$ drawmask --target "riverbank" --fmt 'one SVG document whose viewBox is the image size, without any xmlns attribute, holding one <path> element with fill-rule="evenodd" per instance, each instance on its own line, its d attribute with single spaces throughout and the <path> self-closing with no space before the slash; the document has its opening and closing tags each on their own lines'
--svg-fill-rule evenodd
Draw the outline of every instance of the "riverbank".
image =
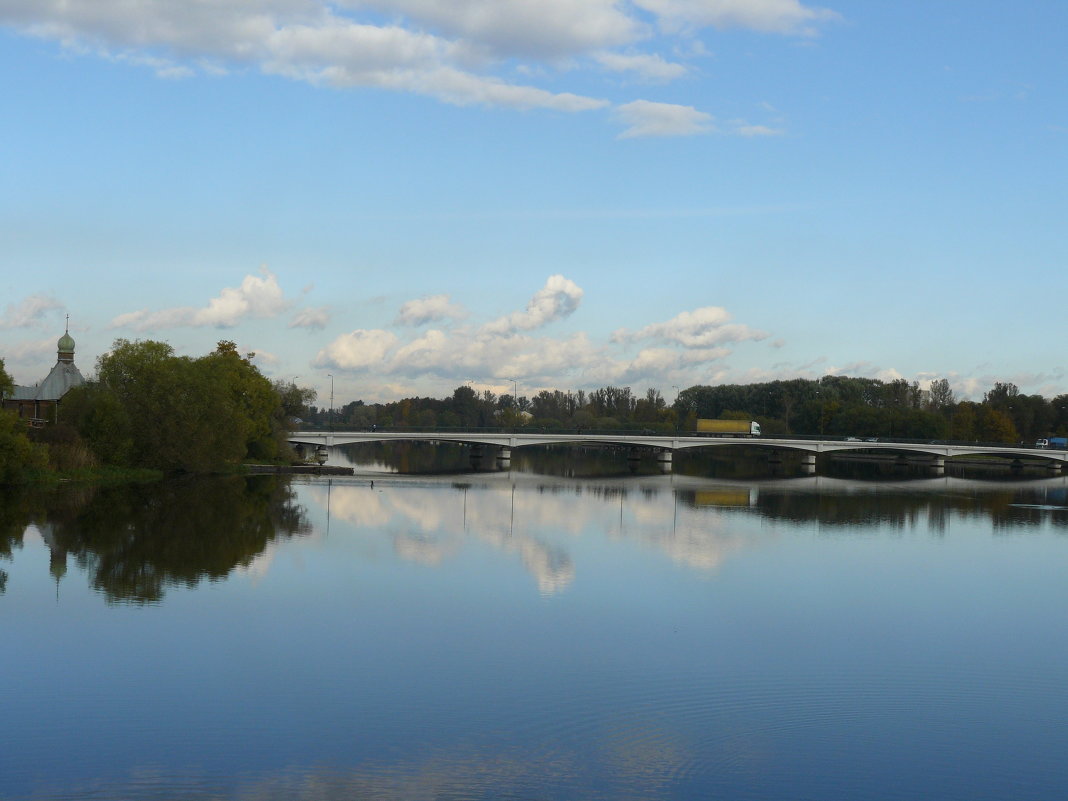
<svg viewBox="0 0 1068 801">
<path fill-rule="evenodd" d="M 346 467 L 322 465 L 279 465 L 257 464 L 247 464 L 242 466 L 247 472 L 255 474 L 299 474 L 322 475 L 354 475 L 354 468 Z"/>
</svg>

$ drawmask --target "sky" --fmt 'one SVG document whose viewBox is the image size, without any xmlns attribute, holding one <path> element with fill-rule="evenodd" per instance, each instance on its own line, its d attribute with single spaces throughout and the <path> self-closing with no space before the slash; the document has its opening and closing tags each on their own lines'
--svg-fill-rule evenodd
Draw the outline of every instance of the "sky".
<svg viewBox="0 0 1068 801">
<path fill-rule="evenodd" d="M 977 399 L 998 380 L 1049 396 L 1068 391 L 1063 345 L 1068 331 L 1066 204 L 1068 169 L 1068 4 L 1060 0 L 898 0 L 332 0 L 0 0 L 0 358 L 18 384 L 34 384 L 51 369 L 68 314 L 79 367 L 88 377 L 117 338 L 164 340 L 180 355 L 199 356 L 230 339 L 268 376 L 316 388 L 320 404 L 448 395 L 458 386 L 531 396 L 542 389 L 658 388 L 669 402 L 686 386 L 842 375 L 925 382 L 947 377 L 958 396 Z"/>
</svg>

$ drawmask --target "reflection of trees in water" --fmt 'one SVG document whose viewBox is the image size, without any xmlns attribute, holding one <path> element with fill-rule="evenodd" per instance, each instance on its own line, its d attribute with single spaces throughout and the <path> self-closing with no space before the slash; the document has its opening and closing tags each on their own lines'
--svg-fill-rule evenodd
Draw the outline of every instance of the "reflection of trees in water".
<svg viewBox="0 0 1068 801">
<path fill-rule="evenodd" d="M 355 466 L 383 468 L 403 474 L 434 474 L 464 472 L 490 472 L 500 470 L 497 460 L 498 448 L 483 445 L 481 458 L 473 462 L 471 447 L 453 443 L 405 442 L 387 442 L 374 444 L 339 446 L 341 460 Z M 557 446 L 528 446 L 511 450 L 510 470 L 562 477 L 608 477 L 658 473 L 659 469 L 651 451 L 642 452 L 640 461 L 636 464 L 628 460 L 629 447 Z"/>
<path fill-rule="evenodd" d="M 922 523 L 935 532 L 944 531 L 950 519 L 991 521 L 996 529 L 1049 522 L 1055 526 L 1068 527 L 1068 510 L 1064 490 L 1050 492 L 1021 488 L 935 492 L 871 487 L 864 491 L 852 493 L 824 492 L 761 491 L 754 508 L 765 517 L 799 523 L 818 522 L 822 525 L 861 528 L 889 527 L 898 528 L 912 527 Z M 693 493 L 682 493 L 683 502 L 693 503 Z"/>
<path fill-rule="evenodd" d="M 39 525 L 54 557 L 70 555 L 88 574 L 93 587 L 103 592 L 110 601 L 153 602 L 160 600 L 168 586 L 194 586 L 201 581 L 222 579 L 238 566 L 247 566 L 275 537 L 306 533 L 311 530 L 286 480 L 269 476 L 252 478 L 222 477 L 96 487 L 75 492 L 62 488 L 43 496 L 27 497 L 28 513 L 17 525 L 23 530 L 30 521 Z"/>
</svg>

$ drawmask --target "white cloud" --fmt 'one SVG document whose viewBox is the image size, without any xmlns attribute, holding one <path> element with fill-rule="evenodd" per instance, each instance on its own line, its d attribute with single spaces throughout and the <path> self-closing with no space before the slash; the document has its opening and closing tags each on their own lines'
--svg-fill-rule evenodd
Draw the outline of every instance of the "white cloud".
<svg viewBox="0 0 1068 801">
<path fill-rule="evenodd" d="M 767 127 L 769 126 L 740 123 L 733 128 L 733 132 L 740 136 L 747 137 L 759 137 L 780 136 L 785 133 L 782 129 Z"/>
<path fill-rule="evenodd" d="M 36 362 L 42 357 L 46 357 L 50 355 L 55 355 L 57 346 L 57 337 L 51 337 L 18 343 L 13 345 L 5 346 L 5 355 L 17 360 L 24 360 L 31 359 Z"/>
<path fill-rule="evenodd" d="M 46 377 L 56 358 L 58 336 L 50 336 L 44 338 L 4 345 L 0 354 L 0 358 L 4 363 L 4 369 L 18 385 L 30 386 Z"/>
<path fill-rule="evenodd" d="M 594 60 L 607 69 L 616 72 L 632 72 L 637 74 L 645 80 L 662 81 L 672 80 L 686 75 L 689 71 L 684 65 L 666 61 L 661 56 L 654 54 L 624 54 L 607 51 L 594 54 Z"/>
<path fill-rule="evenodd" d="M 187 307 L 178 307 L 151 312 L 147 310 L 139 310 L 118 315 L 110 323 L 111 328 L 131 328 L 138 331 L 146 331 L 182 327 L 203 327 L 232 328 L 247 317 L 272 318 L 285 311 L 291 305 L 285 298 L 275 275 L 263 266 L 260 277 L 247 274 L 239 287 L 225 288 L 203 308 Z"/>
<path fill-rule="evenodd" d="M 680 357 L 680 363 L 686 366 L 697 365 L 701 365 L 716 361 L 722 360 L 731 354 L 732 350 L 726 347 L 716 347 L 712 348 L 703 348 L 689 349 L 683 352 Z"/>
<path fill-rule="evenodd" d="M 511 331 L 533 330 L 570 315 L 576 310 L 583 296 L 583 291 L 578 285 L 561 275 L 557 274 L 549 277 L 544 287 L 535 294 L 529 302 L 525 311 L 513 313 L 485 325 L 482 332 L 501 334 Z"/>
<path fill-rule="evenodd" d="M 840 19 L 836 12 L 827 9 L 807 7 L 797 0 L 634 0 L 635 5 L 657 15 L 662 26 L 669 30 L 710 27 L 722 29 L 731 28 L 742 28 L 769 33 L 811 35 L 816 34 L 818 24 Z"/>
<path fill-rule="evenodd" d="M 766 338 L 766 333 L 732 321 L 729 312 L 717 306 L 682 312 L 668 321 L 650 325 L 634 332 L 618 330 L 608 342 L 596 342 L 584 331 L 556 337 L 531 333 L 577 312 L 584 295 L 583 290 L 563 275 L 552 275 L 522 310 L 507 314 L 481 326 L 457 324 L 443 316 L 443 324 L 404 338 L 384 329 L 360 330 L 338 337 L 319 352 L 314 367 L 377 374 L 380 387 L 393 387 L 393 395 L 414 391 L 426 392 L 427 382 L 473 382 L 504 386 L 519 376 L 525 395 L 551 388 L 579 388 L 635 382 L 644 386 L 688 385 L 713 380 L 709 365 L 718 365 L 714 375 L 726 374 L 725 360 L 733 353 L 727 344 Z M 431 315 L 458 308 L 446 295 L 415 300 L 402 306 L 402 318 L 411 323 L 429 321 Z M 654 341 L 631 357 L 619 350 L 641 340 Z"/>
<path fill-rule="evenodd" d="M 668 321 L 650 324 L 635 332 L 622 329 L 615 332 L 612 337 L 613 341 L 623 343 L 647 339 L 655 339 L 666 342 L 673 342 L 687 348 L 707 348 L 727 342 L 738 342 L 764 339 L 768 336 L 766 332 L 751 328 L 743 324 L 730 323 L 731 315 L 724 308 L 710 306 L 682 312 Z"/>
<path fill-rule="evenodd" d="M 390 350 L 395 347 L 398 341 L 397 337 L 388 331 L 358 329 L 350 333 L 339 336 L 318 354 L 313 364 L 319 368 L 333 368 L 357 371 L 377 367 L 382 367 Z"/>
<path fill-rule="evenodd" d="M 713 132 L 715 130 L 714 119 L 710 114 L 699 111 L 691 106 L 663 103 L 644 100 L 638 100 L 615 107 L 614 115 L 627 127 L 619 136 L 620 139 L 649 137 L 678 136 L 688 136 Z"/>
<path fill-rule="evenodd" d="M 686 67 L 638 49 L 655 35 L 647 15 L 655 15 L 662 33 L 683 35 L 675 51 L 704 52 L 703 44 L 688 35 L 700 27 L 744 27 L 766 32 L 811 33 L 819 23 L 835 18 L 834 12 L 803 5 L 799 0 L 605 0 L 249 0 L 82 0 L 5 0 L 0 3 L 0 24 L 30 35 L 58 42 L 71 51 L 153 69 L 160 77 L 177 78 L 252 69 L 318 85 L 346 88 L 364 87 L 425 95 L 450 104 L 577 112 L 609 108 L 607 99 L 512 82 L 515 75 L 567 74 L 592 63 L 610 71 L 633 73 L 647 80 L 671 80 L 686 73 Z M 616 107 L 616 113 L 628 126 L 622 137 L 691 135 L 711 131 L 712 117 L 689 106 L 639 100 Z M 742 135 L 768 135 L 773 130 L 748 125 Z"/>
<path fill-rule="evenodd" d="M 253 361 L 257 366 L 261 365 L 274 367 L 280 364 L 280 360 L 277 354 L 268 351 L 251 349 L 241 347 L 240 351 L 246 353 L 250 352 L 254 353 Z"/>
<path fill-rule="evenodd" d="M 509 83 L 497 75 L 473 73 L 472 68 L 488 66 L 487 45 L 479 41 L 453 40 L 394 24 L 383 25 L 363 22 L 342 14 L 339 6 L 320 0 L 217 0 L 211 3 L 170 0 L 131 4 L 128 0 L 97 0 L 91 3 L 70 3 L 65 0 L 14 0 L 0 6 L 0 25 L 13 26 L 31 35 L 56 40 L 72 49 L 91 50 L 111 59 L 146 64 L 161 74 L 177 76 L 194 69 L 217 73 L 229 67 L 255 67 L 262 71 L 312 83 L 344 87 L 370 87 L 430 95 L 445 102 L 463 105 L 477 103 L 515 108 L 548 108 L 570 112 L 606 107 L 606 101 Z M 525 29 L 516 7 L 503 12 L 517 34 Z M 600 47 L 625 35 L 614 37 L 594 36 Z M 457 20 L 456 9 L 441 13 Z M 479 18 L 479 9 L 472 7 L 472 20 Z"/>
<path fill-rule="evenodd" d="M 57 300 L 45 294 L 35 294 L 27 297 L 17 304 L 8 304 L 3 314 L 0 318 L 0 330 L 35 327 L 39 326 L 42 320 L 49 312 L 62 309 L 63 305 Z"/>
<path fill-rule="evenodd" d="M 326 306 L 320 307 L 306 308 L 299 311 L 294 316 L 289 325 L 290 328 L 323 329 L 331 319 L 331 315 L 330 308 Z"/>
<path fill-rule="evenodd" d="M 627 14 L 619 0 L 449 0 L 346 0 L 344 4 L 355 7 L 363 6 L 402 13 L 418 24 L 477 43 L 502 56 L 509 57 L 519 55 L 550 59 L 577 54 L 593 49 L 616 46 L 632 42 L 644 34 L 644 25 Z"/>
<path fill-rule="evenodd" d="M 264 266 L 261 270 L 262 277 L 247 275 L 238 288 L 224 288 L 218 297 L 211 300 L 207 308 L 198 310 L 193 317 L 192 325 L 197 326 L 231 327 L 247 316 L 266 318 L 274 317 L 288 308 L 288 304 L 274 274 Z"/>
<path fill-rule="evenodd" d="M 416 326 L 435 321 L 453 319 L 461 319 L 466 316 L 466 310 L 458 304 L 451 303 L 448 295 L 442 294 L 422 298 L 406 302 L 402 306 L 395 321 L 398 324 Z"/>
<path fill-rule="evenodd" d="M 399 348 L 393 355 L 391 362 L 391 369 L 397 372 L 406 373 L 436 372 L 453 361 L 455 347 L 458 343 L 450 340 L 447 334 L 439 330 L 431 329 L 415 340 Z"/>
</svg>

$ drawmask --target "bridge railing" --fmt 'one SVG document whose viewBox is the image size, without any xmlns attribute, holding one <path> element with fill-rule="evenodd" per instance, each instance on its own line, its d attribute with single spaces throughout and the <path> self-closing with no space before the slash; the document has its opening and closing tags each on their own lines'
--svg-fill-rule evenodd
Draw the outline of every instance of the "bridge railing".
<svg viewBox="0 0 1068 801">
<path fill-rule="evenodd" d="M 699 437 L 717 441 L 726 439 L 740 441 L 783 440 L 843 442 L 860 447 L 879 448 L 895 444 L 988 447 L 1026 449 L 1041 453 L 1045 450 L 1030 443 L 1009 443 L 985 441 L 890 437 L 864 437 L 818 434 L 765 435 L 761 437 L 708 434 L 687 430 L 641 427 L 607 429 L 587 427 L 495 426 L 383 426 L 365 427 L 335 425 L 329 426 L 300 425 L 299 430 L 324 433 L 341 432 L 437 434 L 447 435 L 477 434 L 484 435 L 509 434 L 539 434 L 559 436 L 632 436 Z"/>
</svg>

